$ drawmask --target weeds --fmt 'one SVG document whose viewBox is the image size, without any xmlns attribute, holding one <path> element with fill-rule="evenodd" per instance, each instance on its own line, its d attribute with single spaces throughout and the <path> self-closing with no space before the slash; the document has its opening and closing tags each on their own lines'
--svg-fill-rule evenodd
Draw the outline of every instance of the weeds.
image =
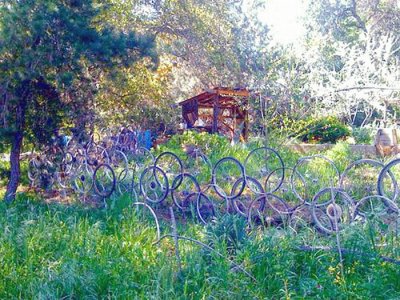
<svg viewBox="0 0 400 300">
<path fill-rule="evenodd" d="M 364 225 L 348 227 L 341 235 L 342 247 L 350 250 L 344 254 L 344 279 L 340 273 L 338 251 L 301 251 L 300 245 L 335 247 L 335 237 L 322 236 L 309 228 L 301 229 L 295 236 L 289 228 L 259 228 L 249 232 L 242 220 L 238 217 L 227 215 L 204 228 L 192 220 L 178 226 L 180 235 L 198 239 L 214 248 L 222 257 L 191 243 L 180 241 L 179 245 L 182 264 L 181 276 L 176 277 L 177 268 L 173 242 L 169 239 L 163 240 L 158 247 L 153 245 L 156 229 L 151 218 L 142 218 L 127 200 L 116 199 L 122 202 L 108 209 L 96 210 L 74 205 L 44 204 L 36 199 L 22 197 L 11 206 L 0 204 L 0 298 L 144 298 L 148 299 L 173 298 L 192 299 L 215 298 L 323 298 L 400 298 L 400 271 L 397 265 L 379 259 L 380 254 L 396 258 L 400 256 L 398 238 L 392 230 L 383 234 L 381 228 Z M 232 258 L 256 278 L 256 283 L 228 263 Z M 164 220 L 161 226 L 165 233 L 169 233 L 169 220 Z"/>
</svg>

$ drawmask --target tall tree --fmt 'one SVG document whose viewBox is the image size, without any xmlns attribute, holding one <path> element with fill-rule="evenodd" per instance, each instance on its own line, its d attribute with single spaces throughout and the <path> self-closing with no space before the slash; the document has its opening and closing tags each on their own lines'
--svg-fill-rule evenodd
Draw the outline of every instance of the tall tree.
<svg viewBox="0 0 400 300">
<path fill-rule="evenodd" d="M 11 144 L 10 166 L 11 172 L 5 197 L 5 201 L 13 201 L 20 180 L 20 153 L 24 137 L 29 133 L 44 142 L 61 121 L 64 115 L 72 110 L 82 115 L 87 104 L 95 94 L 96 85 L 91 85 L 98 76 L 99 72 L 106 72 L 116 67 L 127 66 L 146 55 L 154 57 L 154 38 L 138 38 L 134 32 L 119 32 L 104 24 L 100 27 L 98 16 L 104 7 L 90 0 L 11 0 L 0 6 L 0 105 L 2 114 L 0 120 L 3 129 L 0 136 L 2 140 L 9 140 Z M 78 97 L 82 92 L 77 87 L 87 88 L 92 86 L 93 90 L 85 92 L 84 96 Z"/>
<path fill-rule="evenodd" d="M 316 109 L 321 113 L 338 115 L 346 120 L 350 124 L 357 126 L 362 126 L 373 120 L 373 116 L 385 119 L 388 117 L 387 111 L 388 103 L 392 103 L 399 98 L 400 62 L 400 8 L 393 0 L 350 0 L 336 1 L 320 0 L 312 2 L 309 13 L 308 49 L 306 54 L 309 72 L 309 88 L 317 104 Z"/>
</svg>

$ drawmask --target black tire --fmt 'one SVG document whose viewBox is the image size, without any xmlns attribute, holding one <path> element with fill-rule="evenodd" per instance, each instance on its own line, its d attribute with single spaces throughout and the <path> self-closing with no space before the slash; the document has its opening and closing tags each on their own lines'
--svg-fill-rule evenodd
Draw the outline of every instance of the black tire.
<svg viewBox="0 0 400 300">
<path fill-rule="evenodd" d="M 333 161 L 321 155 L 314 155 L 300 158 L 297 162 L 293 169 L 294 170 L 291 177 L 291 183 L 292 191 L 300 201 L 309 205 L 310 205 L 312 201 L 312 197 L 321 190 L 325 188 L 338 187 L 340 179 L 340 174 L 336 166 Z M 304 165 L 314 160 L 318 160 L 318 159 L 322 162 L 327 163 L 331 168 L 330 172 L 326 171 L 323 175 L 329 176 L 329 178 L 323 178 L 321 172 L 320 173 L 321 168 L 320 164 L 316 163 L 314 167 L 312 163 L 304 169 Z M 302 189 L 298 186 L 298 182 L 294 181 L 300 179 L 303 186 L 303 191 L 300 190 Z M 305 172 L 302 175 L 302 169 Z M 310 176 L 313 174 L 314 178 Z M 321 183 L 321 179 L 324 181 Z"/>
<path fill-rule="evenodd" d="M 244 164 L 246 175 L 255 178 L 261 182 L 263 182 L 265 178 L 269 179 L 271 181 L 273 175 L 277 177 L 277 181 L 273 190 L 269 191 L 265 189 L 266 192 L 273 192 L 279 188 L 283 181 L 285 176 L 285 168 L 284 163 L 281 157 L 277 151 L 271 148 L 267 147 L 260 147 L 251 151 L 246 158 Z"/>
<path fill-rule="evenodd" d="M 176 188 L 171 191 L 171 195 L 174 202 L 177 207 L 183 210 L 189 209 L 191 201 L 188 200 L 193 198 L 193 194 L 197 194 L 200 193 L 200 187 L 195 177 L 187 173 L 182 174 L 175 178 L 173 185 L 176 185 Z M 179 185 L 175 184 L 175 181 L 180 181 Z"/>
<path fill-rule="evenodd" d="M 200 220 L 203 224 L 206 224 L 210 222 L 210 220 L 214 219 L 216 215 L 215 206 L 211 200 L 205 194 L 201 192 L 197 196 L 196 206 L 197 214 Z"/>
<path fill-rule="evenodd" d="M 215 192 L 222 198 L 228 200 L 232 200 L 240 196 L 244 189 L 246 185 L 246 180 L 245 171 L 243 165 L 236 159 L 232 157 L 226 157 L 219 160 L 215 165 L 213 169 L 212 176 L 212 182 Z M 228 169 L 230 169 L 231 174 L 224 174 L 223 165 L 228 163 L 234 164 Z M 240 178 L 243 178 L 238 189 L 233 194 L 233 189 L 234 185 Z"/>
<path fill-rule="evenodd" d="M 378 179 L 377 185 L 378 195 L 386 197 L 396 203 L 400 192 L 398 184 L 394 174 L 390 169 L 399 164 L 400 164 L 400 158 L 391 161 L 386 165 L 384 167 L 379 174 Z M 390 179 L 390 180 L 393 186 L 393 190 L 391 194 L 392 195 L 388 195 L 388 191 L 385 191 L 385 180 L 389 175 Z"/>
<path fill-rule="evenodd" d="M 161 203 L 168 195 L 170 190 L 169 187 L 168 180 L 167 176 L 162 169 L 156 166 L 150 166 L 143 171 L 140 177 L 140 181 L 139 182 L 141 195 L 145 198 L 146 201 L 155 204 Z M 149 194 L 153 191 L 153 195 Z"/>
<path fill-rule="evenodd" d="M 247 214 L 247 220 L 250 228 L 254 228 L 257 225 L 261 225 L 265 227 L 273 225 L 278 226 L 282 225 L 287 224 L 290 218 L 290 209 L 287 205 L 285 201 L 281 198 L 273 194 L 268 193 L 259 197 L 253 201 L 249 206 Z"/>
<path fill-rule="evenodd" d="M 154 166 L 160 168 L 166 175 L 168 180 L 169 186 L 171 190 L 175 189 L 180 184 L 180 180 L 175 180 L 177 177 L 183 173 L 183 166 L 182 162 L 179 158 L 178 156 L 171 152 L 163 152 L 155 159 Z"/>
<path fill-rule="evenodd" d="M 397 205 L 392 201 L 388 198 L 383 196 L 377 195 L 373 195 L 362 198 L 356 205 L 354 209 L 353 216 L 353 220 L 360 218 L 364 220 L 372 218 L 382 218 L 389 215 L 395 215 L 395 220 L 397 220 L 399 213 L 399 209 Z M 386 224 L 389 222 L 383 222 Z"/>
<path fill-rule="evenodd" d="M 106 164 L 99 164 L 101 165 L 97 166 L 94 172 L 93 177 L 93 182 L 94 190 L 97 195 L 102 197 L 105 198 L 109 197 L 114 192 L 116 184 L 116 177 L 113 169 L 110 165 Z"/>
<path fill-rule="evenodd" d="M 336 233 L 343 228 L 343 224 L 348 226 L 352 221 L 352 212 L 354 208 L 354 204 L 351 197 L 345 192 L 337 188 L 324 188 L 317 193 L 313 198 L 311 206 L 312 218 L 317 228 L 321 231 L 328 234 Z M 322 197 L 326 194 L 326 198 Z"/>
<path fill-rule="evenodd" d="M 339 184 L 340 189 L 345 191 L 356 202 L 361 199 L 365 197 L 370 195 L 374 195 L 378 193 L 377 188 L 377 182 L 379 178 L 379 174 L 384 166 L 384 164 L 378 161 L 370 159 L 362 159 L 355 161 L 348 165 L 341 175 L 340 179 Z M 375 177 L 370 176 L 372 172 Z M 376 169 L 372 170 L 371 171 L 371 167 Z"/>
<path fill-rule="evenodd" d="M 250 205 L 255 199 L 264 194 L 264 190 L 261 184 L 254 178 L 250 177 L 246 177 L 246 184 L 245 189 L 246 193 L 242 192 L 239 196 L 234 199 L 229 201 L 233 203 L 233 207 L 237 213 L 247 218 L 248 210 Z M 232 190 L 232 194 L 236 194 L 236 189 L 240 188 L 242 182 L 245 178 L 239 178 L 235 183 Z"/>
</svg>

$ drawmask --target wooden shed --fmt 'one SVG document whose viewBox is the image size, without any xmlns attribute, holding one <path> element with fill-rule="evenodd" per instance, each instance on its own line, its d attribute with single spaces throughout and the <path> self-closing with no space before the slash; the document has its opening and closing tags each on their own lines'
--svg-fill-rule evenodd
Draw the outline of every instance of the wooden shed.
<svg viewBox="0 0 400 300">
<path fill-rule="evenodd" d="M 217 87 L 185 100 L 179 103 L 182 108 L 182 117 L 188 129 L 196 129 L 200 131 L 206 131 L 212 133 L 220 133 L 225 135 L 232 139 L 236 139 L 247 140 L 248 136 L 249 118 L 248 112 L 249 106 L 249 98 L 250 92 L 245 89 L 233 89 L 222 87 Z"/>
</svg>

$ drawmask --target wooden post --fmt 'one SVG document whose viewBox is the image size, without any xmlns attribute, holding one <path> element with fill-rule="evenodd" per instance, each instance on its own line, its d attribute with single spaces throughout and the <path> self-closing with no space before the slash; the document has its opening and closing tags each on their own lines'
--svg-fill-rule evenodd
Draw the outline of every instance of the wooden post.
<svg viewBox="0 0 400 300">
<path fill-rule="evenodd" d="M 248 113 L 247 109 L 245 113 L 244 125 L 243 132 L 244 140 L 247 141 L 248 137 L 248 127 L 249 123 Z"/>
<path fill-rule="evenodd" d="M 244 121 L 244 125 L 243 132 L 244 140 L 247 141 L 248 137 L 249 125 L 249 121 L 248 102 L 248 98 L 247 96 L 245 104 L 246 103 L 245 109 L 246 108 L 245 112 Z"/>
<path fill-rule="evenodd" d="M 213 120 L 212 129 L 212 133 L 217 133 L 218 131 L 218 121 L 219 109 L 218 104 L 219 96 L 217 93 L 214 97 L 213 102 Z"/>
</svg>

